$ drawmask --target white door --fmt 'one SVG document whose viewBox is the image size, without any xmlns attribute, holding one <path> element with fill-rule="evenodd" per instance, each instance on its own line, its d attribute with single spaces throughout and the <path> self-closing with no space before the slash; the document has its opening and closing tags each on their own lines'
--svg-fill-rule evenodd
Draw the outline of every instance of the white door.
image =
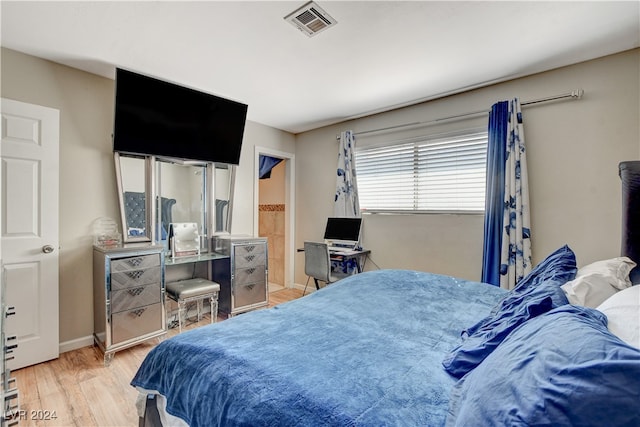
<svg viewBox="0 0 640 427">
<path fill-rule="evenodd" d="M 4 279 L 6 306 L 15 307 L 15 314 L 6 318 L 5 331 L 7 336 L 17 335 L 19 345 L 14 351 L 15 358 L 6 364 L 11 370 L 57 358 L 59 354 L 58 250 L 59 114 L 58 110 L 2 98 L 1 144 L 0 148 L 2 192 L 0 215 L 1 221 L 1 254 L 4 267 Z"/>
</svg>

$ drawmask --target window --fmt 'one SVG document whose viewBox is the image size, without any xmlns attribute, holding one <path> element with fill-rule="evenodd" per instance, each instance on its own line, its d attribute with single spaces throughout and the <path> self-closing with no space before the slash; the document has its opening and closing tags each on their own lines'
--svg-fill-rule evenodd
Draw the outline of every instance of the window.
<svg viewBox="0 0 640 427">
<path fill-rule="evenodd" d="M 360 207 L 363 212 L 480 212 L 484 211 L 487 139 L 487 132 L 476 130 L 454 135 L 431 137 L 422 137 L 382 146 L 358 148 L 355 157 Z"/>
</svg>

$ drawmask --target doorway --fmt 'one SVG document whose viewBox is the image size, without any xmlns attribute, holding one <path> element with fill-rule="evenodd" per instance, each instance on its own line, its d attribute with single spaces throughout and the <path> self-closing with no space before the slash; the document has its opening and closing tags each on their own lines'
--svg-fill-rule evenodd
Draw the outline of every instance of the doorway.
<svg viewBox="0 0 640 427">
<path fill-rule="evenodd" d="M 256 210 L 254 227 L 259 237 L 266 237 L 268 241 L 268 269 L 269 291 L 270 292 L 292 287 L 293 283 L 293 256 L 291 252 L 293 245 L 293 194 L 293 184 L 294 158 L 292 154 L 256 147 Z M 264 160 L 268 160 L 268 167 L 264 167 Z M 259 167 L 262 159 L 263 168 Z M 265 169 L 270 171 L 264 175 Z M 263 173 L 261 178 L 261 168 Z"/>
</svg>

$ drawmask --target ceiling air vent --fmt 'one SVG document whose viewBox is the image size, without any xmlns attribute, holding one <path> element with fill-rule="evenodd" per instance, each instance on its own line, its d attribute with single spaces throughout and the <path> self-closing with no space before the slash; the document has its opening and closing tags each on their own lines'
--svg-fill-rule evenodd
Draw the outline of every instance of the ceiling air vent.
<svg viewBox="0 0 640 427">
<path fill-rule="evenodd" d="M 328 28 L 337 24 L 337 21 L 329 15 L 315 3 L 311 1 L 288 15 L 284 19 L 296 27 L 308 36 L 311 37 Z"/>
</svg>

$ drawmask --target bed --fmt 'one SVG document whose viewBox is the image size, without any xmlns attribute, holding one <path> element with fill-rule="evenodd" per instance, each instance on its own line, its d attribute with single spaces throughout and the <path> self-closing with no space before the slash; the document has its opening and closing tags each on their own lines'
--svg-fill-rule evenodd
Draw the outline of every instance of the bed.
<svg viewBox="0 0 640 427">
<path fill-rule="evenodd" d="M 568 287 L 575 288 L 571 298 L 591 298 L 590 292 L 575 284 L 588 282 L 576 267 L 575 255 L 567 245 L 550 254 L 510 293 L 486 284 L 417 271 L 383 270 L 354 275 L 305 297 L 269 309 L 251 312 L 219 323 L 194 329 L 162 342 L 148 354 L 131 383 L 140 391 L 139 406 L 141 425 L 155 425 L 347 426 L 536 425 L 640 425 L 640 350 L 607 329 L 607 315 L 593 308 L 570 303 Z M 635 264 L 626 257 L 596 267 L 598 275 L 607 268 L 624 276 L 611 293 L 630 289 L 629 271 Z"/>
<path fill-rule="evenodd" d="M 594 262 L 578 268 L 575 253 L 566 244 L 551 253 L 509 292 L 486 284 L 417 271 L 383 270 L 353 275 L 310 295 L 269 309 L 246 313 L 226 321 L 185 332 L 158 345 L 146 357 L 131 383 L 139 392 L 140 425 L 191 426 L 435 426 L 640 426 L 640 284 L 640 269 L 634 261 L 640 259 L 640 161 L 620 163 L 623 192 L 622 256 Z"/>
</svg>

